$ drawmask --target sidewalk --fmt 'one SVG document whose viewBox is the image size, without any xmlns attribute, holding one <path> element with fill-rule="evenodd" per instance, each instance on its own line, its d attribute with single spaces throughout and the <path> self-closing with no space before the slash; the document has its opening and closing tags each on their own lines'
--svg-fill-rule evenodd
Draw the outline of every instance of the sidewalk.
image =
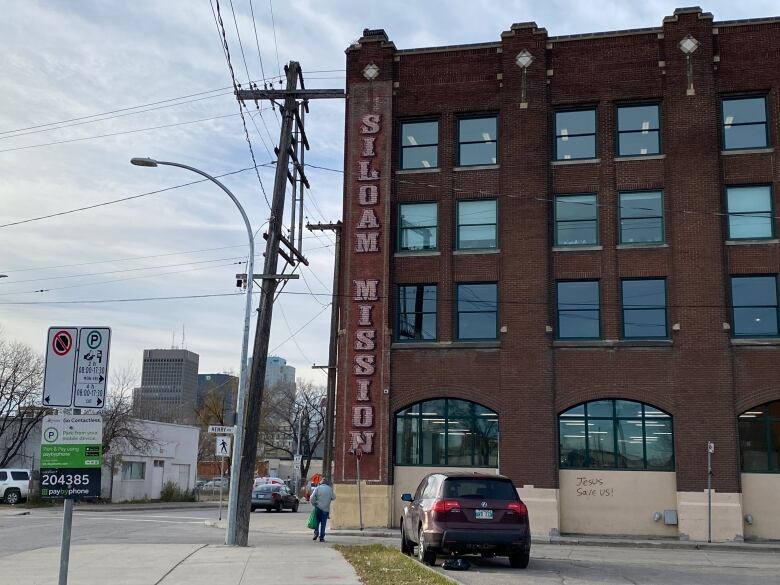
<svg viewBox="0 0 780 585">
<path fill-rule="evenodd" d="M 283 581 L 287 585 L 298 585 L 322 581 L 342 585 L 361 585 L 350 564 L 332 547 L 308 541 L 300 544 L 265 544 L 261 547 L 229 547 L 214 545 L 153 544 L 72 546 L 70 557 L 69 583 L 76 585 L 193 585 L 246 585 L 273 580 Z M 0 573 L 3 583 L 23 583 L 27 585 L 56 585 L 58 579 L 59 547 L 51 547 L 21 553 L 0 558 Z"/>
<path fill-rule="evenodd" d="M 134 504 L 96 504 L 75 502 L 74 510 L 79 511 L 96 512 L 146 511 L 161 510 L 181 510 L 211 508 L 218 508 L 219 502 L 210 502 L 154 502 Z M 225 502 L 222 506 L 226 506 Z"/>
</svg>

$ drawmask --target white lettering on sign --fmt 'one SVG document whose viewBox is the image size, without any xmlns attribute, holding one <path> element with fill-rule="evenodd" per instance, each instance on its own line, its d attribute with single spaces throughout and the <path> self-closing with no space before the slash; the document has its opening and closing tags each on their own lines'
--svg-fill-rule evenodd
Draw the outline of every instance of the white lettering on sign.
<svg viewBox="0 0 780 585">
<path fill-rule="evenodd" d="M 357 401 L 369 401 L 370 399 L 369 391 L 370 387 L 370 379 L 361 378 L 357 380 L 357 395 L 356 397 Z"/>
<path fill-rule="evenodd" d="M 350 431 L 351 442 L 351 449 L 354 453 L 358 448 L 364 453 L 372 453 L 373 449 L 373 440 L 376 433 L 372 431 Z"/>
<path fill-rule="evenodd" d="M 379 191 L 377 185 L 364 185 L 359 187 L 358 203 L 363 206 L 374 205 L 378 203 L 378 199 Z"/>
<path fill-rule="evenodd" d="M 372 305 L 358 305 L 359 316 L 358 325 L 361 326 L 368 326 L 372 325 L 371 317 L 371 313 Z"/>
<path fill-rule="evenodd" d="M 354 296 L 354 300 L 359 301 L 374 301 L 378 300 L 377 291 L 377 286 L 379 281 L 375 279 L 369 280 L 354 280 L 355 289 Z"/>
<path fill-rule="evenodd" d="M 369 351 L 375 349 L 375 342 L 376 330 L 358 329 L 356 333 L 356 339 L 354 349 L 361 351 Z"/>
<path fill-rule="evenodd" d="M 373 231 L 369 232 L 356 232 L 356 242 L 355 251 L 358 253 L 375 252 L 379 251 L 378 241 L 379 235 L 379 231 Z"/>
<path fill-rule="evenodd" d="M 373 407 L 369 406 L 355 406 L 353 409 L 353 426 L 360 428 L 370 428 L 373 424 Z"/>
</svg>

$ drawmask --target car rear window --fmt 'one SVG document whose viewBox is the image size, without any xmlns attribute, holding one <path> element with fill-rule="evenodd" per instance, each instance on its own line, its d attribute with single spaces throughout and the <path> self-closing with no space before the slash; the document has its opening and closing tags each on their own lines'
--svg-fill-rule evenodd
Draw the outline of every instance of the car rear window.
<svg viewBox="0 0 780 585">
<path fill-rule="evenodd" d="M 272 485 L 268 484 L 269 485 L 264 485 L 258 486 L 257 490 L 255 491 L 262 492 L 278 492 L 280 487 L 280 486 L 276 485 Z"/>
<path fill-rule="evenodd" d="M 510 481 L 494 479 L 470 478 L 450 478 L 445 480 L 442 491 L 443 498 L 463 498 L 484 499 L 507 500 L 517 500 L 518 496 L 513 485 Z"/>
<path fill-rule="evenodd" d="M 4 481 L 7 480 L 7 472 L 3 471 L 0 471 L 0 481 Z"/>
<path fill-rule="evenodd" d="M 29 476 L 27 472 L 21 471 L 12 471 L 11 476 L 13 480 L 22 481 L 29 481 Z"/>
</svg>

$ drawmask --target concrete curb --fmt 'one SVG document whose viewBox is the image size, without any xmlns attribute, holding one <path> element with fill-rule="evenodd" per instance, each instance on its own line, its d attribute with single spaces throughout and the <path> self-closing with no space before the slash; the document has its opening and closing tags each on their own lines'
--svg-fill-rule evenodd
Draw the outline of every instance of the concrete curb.
<svg viewBox="0 0 780 585">
<path fill-rule="evenodd" d="M 99 512 L 114 512 L 137 511 L 172 510 L 192 510 L 214 508 L 218 508 L 219 502 L 172 502 L 156 504 L 152 503 L 146 504 L 115 504 L 93 505 L 95 504 L 80 505 L 76 504 L 74 511 Z"/>
<path fill-rule="evenodd" d="M 532 544 L 571 546 L 610 547 L 633 548 L 726 551 L 743 551 L 776 553 L 780 552 L 780 543 L 746 543 L 742 542 L 724 543 L 709 543 L 692 541 L 642 540 L 570 537 L 532 537 Z M 400 532 L 375 528 L 363 531 L 355 530 L 334 530 L 329 532 L 334 536 L 356 536 L 382 538 L 400 538 Z"/>
<path fill-rule="evenodd" d="M 204 523 L 206 527 L 225 529 L 226 527 L 226 523 L 225 521 L 215 520 L 205 520 Z"/>
</svg>

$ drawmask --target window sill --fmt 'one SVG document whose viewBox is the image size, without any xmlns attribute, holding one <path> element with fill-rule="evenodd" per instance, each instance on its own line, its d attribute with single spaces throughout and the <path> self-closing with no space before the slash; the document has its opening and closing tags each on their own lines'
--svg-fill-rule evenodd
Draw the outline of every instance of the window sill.
<svg viewBox="0 0 780 585">
<path fill-rule="evenodd" d="M 569 246 L 553 246 L 552 249 L 553 252 L 566 252 L 589 251 L 599 251 L 603 250 L 603 246 L 599 245 L 593 246 L 580 246 L 573 245 Z"/>
<path fill-rule="evenodd" d="M 436 256 L 440 256 L 442 252 L 434 250 L 435 251 L 422 250 L 424 251 L 400 251 L 394 253 L 394 257 L 419 257 Z"/>
<path fill-rule="evenodd" d="M 452 341 L 430 342 L 394 342 L 390 345 L 392 350 L 401 349 L 399 350 L 408 349 L 500 349 L 501 341 Z"/>
<path fill-rule="evenodd" d="M 412 174 L 418 174 L 437 173 L 442 170 L 438 167 L 434 167 L 432 168 L 410 169 L 400 169 L 395 171 L 395 174 L 401 175 Z"/>
<path fill-rule="evenodd" d="M 500 168 L 500 164 L 489 164 L 487 165 L 482 165 L 460 166 L 455 166 L 453 169 L 454 172 L 458 172 L 474 170 L 491 170 Z"/>
<path fill-rule="evenodd" d="M 654 155 L 630 155 L 618 156 L 613 159 L 617 162 L 630 161 L 658 160 L 662 160 L 666 158 L 666 154 L 656 154 Z"/>
<path fill-rule="evenodd" d="M 727 156 L 747 154 L 755 154 L 770 153 L 774 152 L 774 147 L 765 147 L 763 148 L 740 149 L 728 150 L 721 150 L 720 152 L 721 156 Z"/>
<path fill-rule="evenodd" d="M 731 240 L 726 240 L 725 245 L 728 246 L 753 245 L 776 244 L 780 243 L 780 239 L 766 238 L 768 239 L 753 239 Z"/>
<path fill-rule="evenodd" d="M 615 248 L 619 250 L 630 249 L 656 249 L 669 248 L 669 245 L 665 243 L 628 243 L 624 244 L 618 244 Z"/>
<path fill-rule="evenodd" d="M 573 339 L 571 340 L 553 340 L 553 348 L 603 348 L 626 347 L 669 347 L 673 345 L 672 339 L 632 339 L 610 340 L 579 340 Z"/>
<path fill-rule="evenodd" d="M 466 255 L 489 254 L 498 254 L 502 251 L 497 248 L 492 248 L 488 249 L 469 249 L 457 250 L 453 251 L 453 255 Z"/>
<path fill-rule="evenodd" d="M 732 346 L 780 346 L 780 338 L 775 337 L 759 338 L 761 337 L 753 338 L 749 338 L 733 338 L 730 340 Z"/>
<path fill-rule="evenodd" d="M 565 160 L 561 160 L 551 161 L 551 166 L 567 166 L 571 165 L 592 164 L 596 164 L 601 162 L 601 158 L 593 158 L 589 159 L 581 159 Z"/>
</svg>

